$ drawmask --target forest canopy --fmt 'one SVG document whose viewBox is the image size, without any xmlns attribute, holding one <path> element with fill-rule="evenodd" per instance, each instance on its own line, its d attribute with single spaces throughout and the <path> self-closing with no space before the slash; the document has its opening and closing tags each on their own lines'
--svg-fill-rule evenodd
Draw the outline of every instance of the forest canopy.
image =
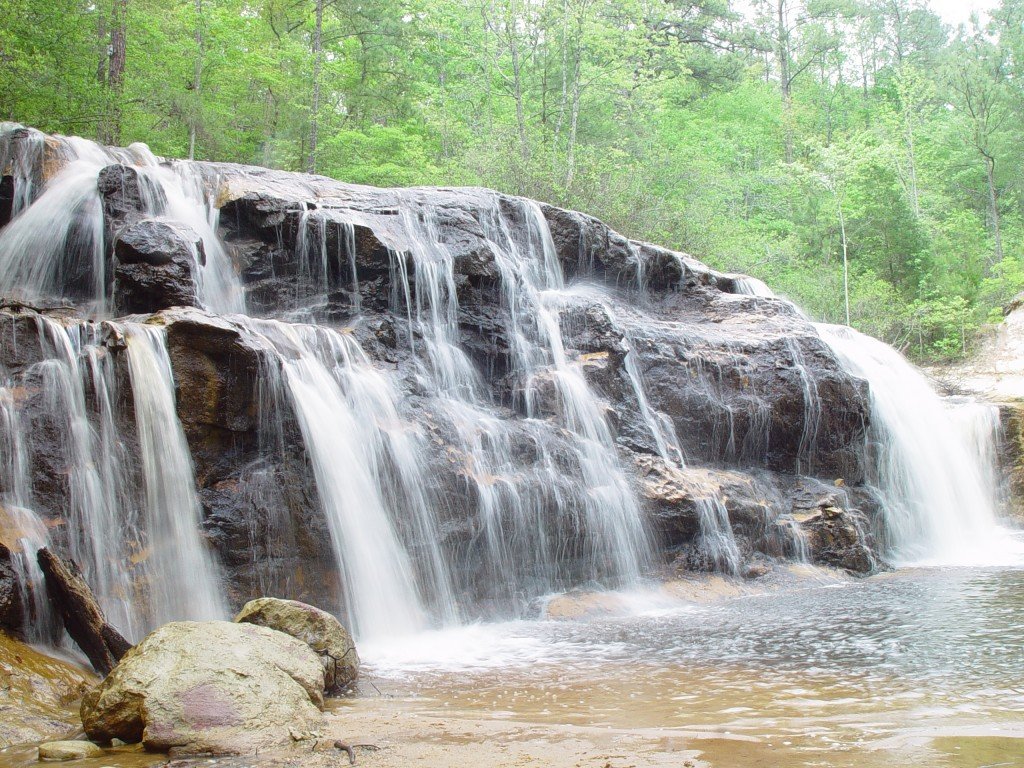
<svg viewBox="0 0 1024 768">
<path fill-rule="evenodd" d="M 1003 0 L 990 16 L 953 30 L 921 0 L 481 0 L 5 0 L 0 6 L 0 119 L 117 144 L 144 141 L 159 155 L 249 163 L 321 173 L 347 181 L 379 185 L 482 185 L 589 212 L 630 237 L 676 247 L 722 269 L 751 273 L 798 302 L 816 319 L 845 323 L 843 255 L 849 265 L 850 323 L 924 360 L 958 357 L 968 350 L 973 335 L 1024 287 L 1024 140 L 1024 0 Z"/>
</svg>

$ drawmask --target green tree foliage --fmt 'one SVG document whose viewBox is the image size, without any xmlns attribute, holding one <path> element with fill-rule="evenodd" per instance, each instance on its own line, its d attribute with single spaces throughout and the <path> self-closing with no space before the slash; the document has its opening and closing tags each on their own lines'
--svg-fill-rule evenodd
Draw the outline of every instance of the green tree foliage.
<svg viewBox="0 0 1024 768">
<path fill-rule="evenodd" d="M 353 182 L 383 185 L 482 184 L 587 211 L 632 237 L 669 244 L 721 268 L 759 276 L 824 321 L 845 322 L 844 255 L 850 322 L 925 359 L 958 357 L 969 347 L 971 335 L 1024 287 L 1024 141 L 1024 0 L 1003 0 L 989 21 L 952 30 L 921 0 L 457 0 L 15 0 L 0 3 L 0 118 L 121 143 L 144 140 L 158 154 L 242 162 L 323 173 Z"/>
</svg>

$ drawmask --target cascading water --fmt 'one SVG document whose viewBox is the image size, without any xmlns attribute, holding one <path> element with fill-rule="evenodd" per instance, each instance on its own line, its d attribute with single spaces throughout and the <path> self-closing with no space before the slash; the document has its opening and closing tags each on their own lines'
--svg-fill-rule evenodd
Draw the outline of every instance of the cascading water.
<svg viewBox="0 0 1024 768">
<path fill-rule="evenodd" d="M 373 368 L 354 337 L 328 329 L 269 321 L 243 321 L 247 331 L 257 337 L 271 356 L 267 374 L 272 386 L 286 393 L 297 417 L 316 480 L 317 490 L 329 527 L 337 560 L 343 571 L 343 610 L 353 631 L 362 639 L 409 634 L 427 626 L 426 605 L 429 599 L 438 607 L 440 622 L 452 622 L 454 599 L 445 564 L 434 537 L 438 525 L 425 496 L 419 445 L 402 424 L 397 411 L 397 393 L 387 377 Z M 414 563 L 402 538 L 425 542 L 426 553 Z M 411 536 L 402 537 L 401 526 L 412 526 Z"/>
<path fill-rule="evenodd" d="M 680 280 L 665 290 L 677 298 L 694 286 L 693 271 L 702 268 L 689 310 L 705 299 L 722 312 L 744 300 L 713 291 L 730 281 L 735 292 L 772 296 L 760 280 L 713 274 L 680 254 L 650 264 L 651 246 L 627 244 L 633 259 L 613 263 L 617 280 L 634 272 L 641 290 L 567 284 L 546 214 L 532 201 L 467 190 L 449 210 L 419 189 L 368 201 L 360 190 L 323 195 L 311 180 L 280 209 L 257 266 L 271 284 L 266 305 L 278 318 L 345 317 L 351 326 L 342 330 L 245 316 L 243 293 L 219 230 L 213 196 L 225 167 L 159 161 L 141 144 L 121 150 L 0 126 L 0 166 L 13 181 L 12 220 L 0 232 L 0 295 L 32 302 L 72 298 L 86 314 L 103 317 L 111 311 L 110 245 L 97 176 L 110 163 L 129 165 L 140 181 L 141 215 L 189 227 L 203 243 L 192 250 L 199 304 L 221 315 L 218 334 L 236 333 L 258 351 L 258 414 L 241 414 L 279 432 L 260 448 L 250 476 L 203 474 L 203 502 L 262 471 L 271 483 L 282 466 L 265 456 L 298 434 L 299 500 L 322 512 L 340 582 L 335 608 L 361 640 L 400 636 L 472 618 L 514 615 L 538 596 L 579 586 L 631 587 L 653 571 L 655 560 L 629 452 L 665 474 L 696 511 L 682 547 L 704 566 L 736 574 L 759 526 L 777 541 L 763 552 L 806 554 L 805 535 L 779 490 L 778 514 L 759 517 L 759 496 L 731 523 L 728 482 L 716 480 L 720 465 L 756 466 L 753 472 L 814 475 L 828 393 L 816 378 L 820 355 L 792 337 L 747 340 L 710 323 L 692 331 L 669 314 L 677 304 L 643 292 L 679 270 Z M 0 491 L 8 519 L 17 521 L 26 601 L 43 594 L 31 554 L 51 539 L 78 561 L 112 622 L 133 639 L 166 619 L 223 617 L 222 580 L 201 533 L 203 512 L 185 431 L 178 419 L 167 332 L 159 323 L 207 322 L 173 312 L 100 324 L 34 313 L 41 360 L 0 382 Z M 963 407 L 955 420 L 895 351 L 847 331 L 818 328 L 847 371 L 872 384 L 872 478 L 885 504 L 883 541 L 896 560 L 934 559 L 987 543 L 993 528 L 991 478 L 971 469 L 993 451 L 990 410 Z M 67 526 L 48 537 L 32 493 L 27 454 L 33 436 L 20 398 L 38 392 L 60 441 L 67 482 Z M 614 353 L 579 353 L 569 323 L 580 305 L 599 305 L 615 331 Z M 794 422 L 802 400 L 802 432 L 768 462 L 780 415 Z M 677 371 L 696 396 L 665 407 L 666 370 Z M 609 270 L 579 235 L 579 267 Z M 477 348 L 467 343 L 467 323 L 478 322 L 493 336 Z M 612 399 L 637 410 L 629 424 L 608 415 Z M 252 517 L 286 518 L 294 509 L 262 509 L 254 498 Z M 690 422 L 711 425 L 696 441 L 681 428 Z M 786 390 L 786 409 L 770 397 L 776 381 Z M 687 468 L 683 444 L 705 465 Z M 373 289 L 390 289 L 390 314 Z M 648 338 L 642 329 L 647 321 L 665 323 Z M 468 253 L 452 230 L 476 240 Z M 651 358 L 675 367 L 644 368 Z"/>
<path fill-rule="evenodd" d="M 921 374 L 890 346 L 845 327 L 818 325 L 819 332 L 850 372 L 867 380 L 871 388 L 872 422 L 869 439 L 874 475 L 871 479 L 883 496 L 884 538 L 893 559 L 900 562 L 930 561 L 940 563 L 995 561 L 993 547 L 998 541 L 995 510 L 995 487 L 982 461 L 993 458 L 998 419 L 994 407 L 974 406 L 969 413 L 975 440 L 966 440 L 963 429 Z"/>
<path fill-rule="evenodd" d="M 477 496 L 484 557 L 493 576 L 515 590 L 528 577 L 533 593 L 563 589 L 582 578 L 613 585 L 636 583 L 649 565 L 650 547 L 636 500 L 617 457 L 615 443 L 599 401 L 585 380 L 580 363 L 567 357 L 559 325 L 558 308 L 565 283 L 546 221 L 535 203 L 522 200 L 519 212 L 526 241 L 518 242 L 496 198 L 485 218 L 485 234 L 500 274 L 500 288 L 514 376 L 527 418 L 537 417 L 537 388 L 551 387 L 559 420 L 572 435 L 573 460 L 582 475 L 583 492 L 549 493 L 534 482 L 516 483 L 510 436 L 493 416 L 476 369 L 459 344 L 458 305 L 453 255 L 440 238 L 434 212 L 411 198 L 404 201 L 403 214 L 416 274 L 415 311 L 410 313 L 426 344 L 422 379 L 434 393 L 458 437 Z M 541 518 L 553 503 L 555 526 L 572 525 L 580 553 L 570 558 L 558 556 L 560 535 L 546 531 Z M 558 475 L 545 439 L 538 440 L 541 472 Z M 575 576 L 566 571 L 570 559 L 578 563 Z"/>
<path fill-rule="evenodd" d="M 737 573 L 741 562 L 739 548 L 730 522 L 726 505 L 718 493 L 695 483 L 692 488 L 694 505 L 698 515 L 698 530 L 695 542 L 695 561 L 703 563 L 711 569 L 733 574 Z M 660 457 L 668 467 L 680 470 L 686 469 L 682 448 L 674 426 L 666 415 L 655 410 L 649 402 L 642 374 L 637 365 L 637 354 L 634 343 L 628 333 L 623 333 L 623 342 L 626 348 L 623 365 L 642 418 Z M 566 301 L 579 297 L 599 304 L 607 317 L 616 323 L 616 317 L 606 287 L 594 285 L 577 286 L 563 295 Z M 638 279 L 642 289 L 642 272 L 638 272 Z M 638 257 L 637 264 L 643 263 Z"/>
<path fill-rule="evenodd" d="M 145 216 L 188 225 L 202 240 L 205 254 L 193 253 L 200 304 L 214 312 L 244 312 L 244 299 L 240 284 L 215 229 L 216 218 L 200 175 L 187 163 L 162 164 L 144 145 L 136 144 L 126 149 L 107 148 L 77 137 L 53 137 L 52 149 L 37 140 L 38 133 L 13 124 L 0 125 L 0 159 L 13 167 L 14 201 L 12 221 L 0 233 L 0 295 L 37 305 L 68 296 L 86 301 L 91 315 L 109 315 L 108 288 L 111 277 L 108 271 L 102 202 L 97 183 L 100 172 L 110 164 L 130 165 L 140 177 Z M 56 169 L 40 188 L 37 178 L 47 168 Z"/>
<path fill-rule="evenodd" d="M 24 433 L 16 403 L 14 389 L 4 385 L 0 390 L 0 543 L 9 551 L 13 568 L 19 584 L 22 620 L 29 629 L 28 636 L 33 642 L 52 640 L 56 622 L 46 598 L 43 576 L 35 557 L 36 552 L 48 544 L 48 536 L 44 522 L 31 510 L 31 489 L 28 454 L 24 442 Z"/>
<path fill-rule="evenodd" d="M 882 500 L 882 521 L 878 535 L 889 558 L 898 563 L 996 563 L 1002 559 L 1017 560 L 1021 549 L 1000 532 L 996 516 L 996 482 L 992 475 L 998 437 L 998 409 L 979 403 L 944 403 L 921 373 L 892 347 L 847 327 L 815 323 L 817 331 L 848 372 L 869 382 L 871 401 L 871 422 L 868 440 L 871 480 Z M 733 280 L 737 292 L 759 297 L 775 297 L 763 282 L 746 277 Z M 806 373 L 801 373 L 809 403 L 816 400 Z M 794 350 L 794 363 L 800 367 L 799 350 Z M 804 441 L 811 442 L 806 421 Z"/>
<path fill-rule="evenodd" d="M 216 569 L 200 538 L 201 509 L 196 491 L 193 467 L 185 436 L 175 410 L 174 385 L 163 329 L 153 326 L 128 323 L 119 326 L 125 337 L 140 448 L 145 500 L 140 522 L 146 540 L 145 569 L 150 607 L 148 618 L 150 627 L 185 617 L 200 619 L 222 618 L 226 613 Z"/>
</svg>

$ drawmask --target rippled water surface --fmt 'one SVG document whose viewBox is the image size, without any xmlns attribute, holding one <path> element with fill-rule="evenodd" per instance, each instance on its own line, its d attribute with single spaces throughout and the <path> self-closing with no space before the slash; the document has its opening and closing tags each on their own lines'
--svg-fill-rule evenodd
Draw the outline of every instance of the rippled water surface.
<svg viewBox="0 0 1024 768">
<path fill-rule="evenodd" d="M 865 580 L 805 586 L 699 606 L 654 611 L 645 615 L 584 621 L 526 622 L 441 633 L 408 649 L 366 649 L 377 686 L 390 695 L 411 697 L 426 709 L 544 723 L 664 731 L 666 738 L 695 738 L 712 765 L 1024 766 L 1024 569 L 907 569 Z"/>
</svg>

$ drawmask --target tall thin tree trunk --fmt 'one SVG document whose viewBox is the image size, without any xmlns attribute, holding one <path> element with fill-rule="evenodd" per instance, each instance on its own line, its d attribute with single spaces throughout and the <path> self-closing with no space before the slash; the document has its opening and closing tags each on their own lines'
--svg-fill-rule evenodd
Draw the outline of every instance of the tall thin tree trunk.
<svg viewBox="0 0 1024 768">
<path fill-rule="evenodd" d="M 780 85 L 782 98 L 783 116 L 783 126 L 785 141 L 785 160 L 787 164 L 792 163 L 794 159 L 794 148 L 792 102 L 790 67 L 789 33 L 786 25 L 785 0 L 776 0 L 778 48 L 777 53 L 780 71 Z"/>
<path fill-rule="evenodd" d="M 575 149 L 577 140 L 581 95 L 581 86 L 580 82 L 581 74 L 582 42 L 582 28 L 580 32 L 575 50 L 573 64 L 573 78 L 571 116 L 567 150 L 567 169 L 565 186 L 567 190 L 571 188 L 575 173 Z"/>
<path fill-rule="evenodd" d="M 528 162 L 530 153 L 527 134 L 522 77 L 522 64 L 514 27 L 510 27 L 508 31 L 510 38 L 510 49 L 513 74 L 513 93 L 515 104 L 516 116 L 520 147 L 520 153 L 524 166 Z"/>
<path fill-rule="evenodd" d="M 195 152 L 198 122 L 200 122 L 202 110 L 202 83 L 203 49 L 204 44 L 203 35 L 203 13 L 202 0 L 195 0 L 196 21 L 195 40 L 197 49 L 194 70 L 193 88 L 195 96 L 195 106 L 190 122 L 188 160 L 195 160 Z"/>
<path fill-rule="evenodd" d="M 995 183 L 995 158 L 987 152 L 981 151 L 985 161 L 991 224 L 993 232 L 995 251 L 995 264 L 1003 260 L 1003 248 L 1000 218 L 998 208 L 998 194 Z"/>
<path fill-rule="evenodd" d="M 313 82 L 312 105 L 310 123 L 309 148 L 307 167 L 307 172 L 316 173 L 318 139 L 318 121 L 321 91 L 321 75 L 323 54 L 322 45 L 322 31 L 324 0 L 316 0 L 315 25 L 313 43 Z"/>
<path fill-rule="evenodd" d="M 123 88 L 126 57 L 128 0 L 113 0 L 110 41 L 106 74 L 106 94 L 107 98 L 106 123 L 103 140 L 106 144 L 120 144 L 123 112 Z"/>
<path fill-rule="evenodd" d="M 905 111 L 908 163 L 908 172 L 910 185 L 911 201 L 913 211 L 916 217 L 920 217 L 920 201 L 918 187 L 916 168 L 916 161 L 915 138 L 913 126 L 913 117 L 909 110 Z"/>
<path fill-rule="evenodd" d="M 843 210 L 842 203 L 837 194 L 836 200 L 841 231 L 841 238 L 843 257 L 843 274 L 845 315 L 846 325 L 849 326 L 851 321 L 850 314 L 849 279 L 848 248 L 848 243 L 845 222 L 845 218 Z"/>
</svg>

